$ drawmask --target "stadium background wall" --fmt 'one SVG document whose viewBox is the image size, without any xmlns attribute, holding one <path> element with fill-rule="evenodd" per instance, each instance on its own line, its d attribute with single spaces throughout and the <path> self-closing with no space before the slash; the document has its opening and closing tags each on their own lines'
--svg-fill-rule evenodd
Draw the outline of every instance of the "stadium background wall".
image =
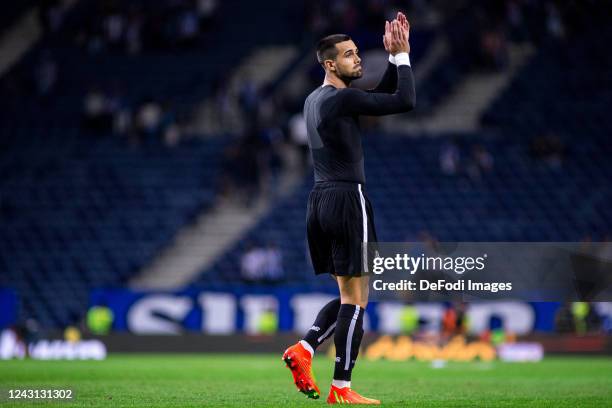
<svg viewBox="0 0 612 408">
<path fill-rule="evenodd" d="M 243 332 L 247 334 L 257 334 L 262 332 L 260 326 L 264 313 L 272 312 L 275 317 L 274 331 L 283 332 L 292 331 L 300 333 L 308 329 L 320 307 L 336 295 L 330 290 L 311 288 L 304 286 L 297 287 L 285 286 L 273 287 L 233 286 L 212 286 L 205 289 L 194 287 L 174 292 L 138 292 L 123 288 L 111 289 L 98 289 L 91 292 L 90 305 L 105 305 L 112 310 L 114 317 L 112 326 L 113 332 L 130 332 L 136 334 L 181 334 L 185 333 L 232 334 Z M 536 333 L 549 333 L 554 331 L 555 312 L 562 305 L 557 302 L 524 302 L 520 301 L 490 302 L 469 303 L 467 310 L 471 334 L 477 334 L 488 329 L 492 318 L 498 318 L 505 329 L 520 336 Z M 400 314 L 404 304 L 400 302 L 373 302 L 367 307 L 366 326 L 367 330 L 387 334 L 401 334 Z M 437 331 L 445 306 L 441 302 L 415 303 L 421 322 L 427 328 Z M 9 290 L 0 290 L 0 305 L 2 309 L 0 328 L 7 327 L 14 323 L 18 314 L 19 301 L 15 293 Z M 599 314 L 611 312 L 608 310 L 599 310 Z"/>
</svg>

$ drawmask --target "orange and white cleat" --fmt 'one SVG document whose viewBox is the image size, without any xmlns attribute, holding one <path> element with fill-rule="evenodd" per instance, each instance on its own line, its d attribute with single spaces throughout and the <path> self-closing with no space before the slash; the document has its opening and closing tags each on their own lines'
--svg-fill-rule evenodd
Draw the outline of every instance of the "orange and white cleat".
<svg viewBox="0 0 612 408">
<path fill-rule="evenodd" d="M 284 353 L 282 359 L 290 370 L 293 376 L 294 382 L 299 391 L 305 394 L 309 398 L 318 399 L 320 396 L 320 392 L 313 374 L 311 365 L 312 361 L 312 355 L 306 350 L 302 344 L 298 342 L 294 345 L 288 348 Z"/>
<path fill-rule="evenodd" d="M 375 405 L 380 405 L 380 401 L 378 400 L 364 397 L 354 391 L 349 387 L 339 388 L 332 385 L 330 391 L 327 401 L 328 404 L 352 404 Z"/>
</svg>

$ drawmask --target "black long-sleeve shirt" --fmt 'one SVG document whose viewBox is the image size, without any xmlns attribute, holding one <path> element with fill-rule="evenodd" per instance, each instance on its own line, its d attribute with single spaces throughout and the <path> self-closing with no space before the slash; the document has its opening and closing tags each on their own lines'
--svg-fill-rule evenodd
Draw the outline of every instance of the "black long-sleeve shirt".
<svg viewBox="0 0 612 408">
<path fill-rule="evenodd" d="M 313 91 L 306 99 L 304 107 L 304 116 L 306 121 L 308 137 L 314 165 L 315 182 L 326 181 L 345 181 L 365 184 L 364 159 L 358 115 L 379 116 L 410 111 L 415 107 L 415 90 L 413 74 L 410 66 L 389 64 L 380 82 L 373 90 L 365 91 L 353 88 L 338 89 L 330 85 L 322 86 Z"/>
</svg>

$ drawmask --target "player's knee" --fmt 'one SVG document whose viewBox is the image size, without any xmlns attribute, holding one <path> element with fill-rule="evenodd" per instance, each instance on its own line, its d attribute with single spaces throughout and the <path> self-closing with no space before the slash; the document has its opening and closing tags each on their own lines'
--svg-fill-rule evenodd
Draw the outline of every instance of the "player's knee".
<svg viewBox="0 0 612 408">
<path fill-rule="evenodd" d="M 341 302 L 344 304 L 352 304 L 359 305 L 364 308 L 368 302 L 368 281 L 362 277 L 349 277 L 339 276 L 337 280 L 340 292 Z"/>
<path fill-rule="evenodd" d="M 368 302 L 367 296 L 364 298 L 362 298 L 359 304 L 364 310 L 367 306 Z"/>
<path fill-rule="evenodd" d="M 340 296 L 342 304 L 349 304 L 358 305 L 363 308 L 367 307 L 368 301 L 367 294 L 358 290 L 351 292 L 341 292 L 341 296 Z"/>
</svg>

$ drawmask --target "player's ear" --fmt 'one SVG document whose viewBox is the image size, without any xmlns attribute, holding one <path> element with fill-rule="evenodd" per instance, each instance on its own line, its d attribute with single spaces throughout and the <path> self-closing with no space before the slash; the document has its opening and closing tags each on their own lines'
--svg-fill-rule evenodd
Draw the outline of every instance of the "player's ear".
<svg viewBox="0 0 612 408">
<path fill-rule="evenodd" d="M 324 61 L 325 67 L 325 69 L 330 71 L 332 72 L 336 72 L 335 61 L 334 61 L 330 59 Z"/>
</svg>

